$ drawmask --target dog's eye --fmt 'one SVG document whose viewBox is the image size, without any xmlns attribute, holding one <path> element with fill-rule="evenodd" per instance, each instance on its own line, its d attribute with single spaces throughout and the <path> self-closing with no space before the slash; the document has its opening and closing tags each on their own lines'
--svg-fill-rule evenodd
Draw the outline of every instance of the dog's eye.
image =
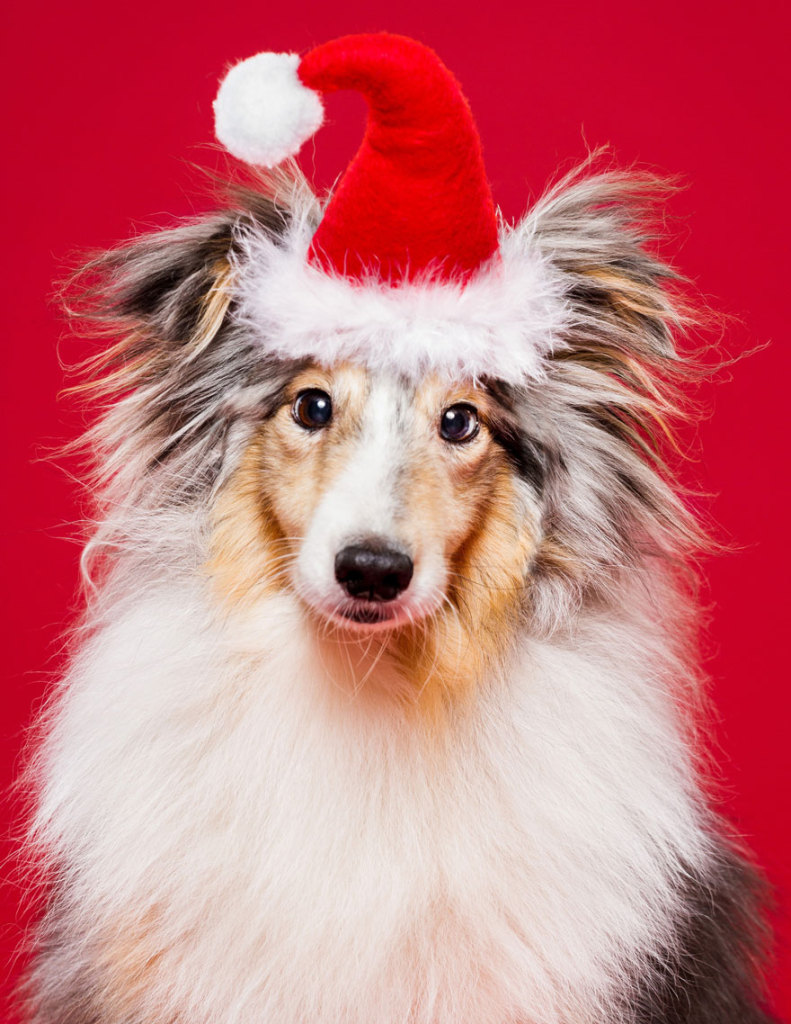
<svg viewBox="0 0 791 1024">
<path fill-rule="evenodd" d="M 292 407 L 292 416 L 299 425 L 307 429 L 312 430 L 326 426 L 330 421 L 332 416 L 332 403 L 329 395 L 318 389 L 311 389 L 298 393 Z"/>
<path fill-rule="evenodd" d="M 442 438 L 450 442 L 459 443 L 468 441 L 475 437 L 479 430 L 479 422 L 477 410 L 471 405 L 464 403 L 459 403 L 449 407 L 443 412 L 440 423 L 440 434 Z"/>
</svg>

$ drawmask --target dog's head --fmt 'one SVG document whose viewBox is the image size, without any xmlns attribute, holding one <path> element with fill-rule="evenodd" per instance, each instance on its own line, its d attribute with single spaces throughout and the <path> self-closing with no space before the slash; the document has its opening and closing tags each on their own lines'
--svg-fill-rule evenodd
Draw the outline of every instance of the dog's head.
<svg viewBox="0 0 791 1024">
<path fill-rule="evenodd" d="M 91 549 L 105 554 L 119 546 L 149 575 L 197 570 L 211 578 L 212 592 L 227 611 L 245 613 L 274 594 L 289 594 L 318 632 L 347 641 L 376 634 L 422 673 L 442 661 L 453 676 L 478 676 L 522 626 L 539 633 L 562 628 L 580 608 L 605 607 L 647 559 L 673 557 L 695 529 L 666 481 L 653 439 L 671 407 L 666 384 L 683 371 L 670 337 L 678 318 L 664 287 L 669 272 L 644 251 L 640 203 L 647 185 L 608 175 L 565 183 L 531 211 L 502 247 L 540 266 L 554 306 L 534 306 L 536 321 L 518 327 L 534 334 L 535 368 L 515 379 L 496 366 L 471 374 L 379 357 L 358 358 L 354 338 L 367 331 L 365 316 L 346 333 L 331 324 L 338 311 L 327 304 L 328 333 L 337 339 L 317 359 L 282 340 L 299 316 L 283 323 L 249 296 L 281 287 L 270 264 L 300 224 L 309 223 L 314 199 L 294 184 L 291 205 L 275 200 L 272 188 L 244 193 L 240 205 L 216 217 L 136 241 L 105 260 L 99 314 L 125 337 L 100 358 L 116 400 L 94 432 L 104 484 L 106 520 Z M 409 345 L 414 323 L 388 318 L 387 345 Z"/>
</svg>

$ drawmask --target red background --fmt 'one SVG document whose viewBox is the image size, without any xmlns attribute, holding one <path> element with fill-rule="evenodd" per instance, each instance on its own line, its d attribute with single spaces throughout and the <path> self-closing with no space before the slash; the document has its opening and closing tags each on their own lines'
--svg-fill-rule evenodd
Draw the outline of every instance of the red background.
<svg viewBox="0 0 791 1024">
<path fill-rule="evenodd" d="M 704 455 L 684 468 L 687 481 L 710 492 L 712 514 L 742 550 L 707 563 L 712 622 L 707 650 L 718 717 L 716 732 L 726 808 L 779 890 L 779 955 L 771 986 L 779 1013 L 791 1021 L 791 830 L 787 797 L 791 772 L 787 659 L 789 466 L 786 458 L 789 356 L 787 342 L 788 25 L 782 3 L 636 3 L 632 0 L 482 4 L 460 0 L 451 7 L 424 0 L 402 0 L 396 7 L 374 0 L 304 1 L 267 5 L 241 0 L 198 7 L 179 0 L 97 3 L 19 4 L 6 16 L 3 99 L 11 139 L 3 160 L 8 294 L 3 306 L 3 399 L 6 497 L 1 509 L 7 546 L 4 625 L 7 675 L 0 706 L 0 786 L 10 781 L 31 710 L 58 664 L 57 640 L 74 604 L 78 548 L 68 541 L 77 512 L 77 488 L 62 469 L 34 457 L 77 432 L 81 418 L 56 396 L 63 381 L 56 350 L 62 327 L 50 296 L 73 250 L 105 246 L 134 231 L 204 207 L 187 161 L 213 165 L 211 101 L 224 66 L 262 49 L 300 50 L 344 32 L 387 29 L 415 36 L 434 46 L 461 80 L 478 120 L 496 201 L 513 218 L 556 172 L 585 157 L 586 147 L 611 142 L 619 163 L 641 162 L 682 177 L 690 187 L 671 201 L 674 260 L 718 309 L 731 315 L 726 344 L 732 353 L 772 343 L 732 369 L 729 381 L 703 389 L 708 416 L 690 431 Z M 318 184 L 329 184 L 351 154 L 362 127 L 360 100 L 340 95 L 329 100 L 332 127 L 321 132 L 305 160 Z M 5 866 L 0 931 L 0 982 L 7 988 L 18 967 L 11 955 L 22 926 L 18 890 Z"/>
</svg>

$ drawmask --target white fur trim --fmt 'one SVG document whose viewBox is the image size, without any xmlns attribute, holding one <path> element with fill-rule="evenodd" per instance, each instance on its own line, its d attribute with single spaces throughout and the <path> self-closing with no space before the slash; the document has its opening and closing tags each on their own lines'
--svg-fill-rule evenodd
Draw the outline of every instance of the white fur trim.
<svg viewBox="0 0 791 1024">
<path fill-rule="evenodd" d="M 236 157 L 250 164 L 273 167 L 297 152 L 303 143 L 316 132 L 323 122 L 323 106 L 318 94 L 301 83 L 297 74 L 300 57 L 296 54 L 281 54 L 265 52 L 244 60 L 230 70 L 221 84 L 214 106 L 216 137 Z"/>
<path fill-rule="evenodd" d="M 256 333 L 263 347 L 280 357 L 311 358 L 325 364 L 354 360 L 378 369 L 387 368 L 418 378 L 428 372 L 442 372 L 456 378 L 494 377 L 513 383 L 542 375 L 542 358 L 562 345 L 561 336 L 570 319 L 562 276 L 552 269 L 525 229 L 502 229 L 499 256 L 467 284 L 431 278 L 392 286 L 373 277 L 363 281 L 348 280 L 306 262 L 314 226 L 306 213 L 297 219 L 285 244 L 276 244 L 260 231 L 251 232 L 242 239 L 242 252 L 236 268 L 241 320 Z"/>
</svg>

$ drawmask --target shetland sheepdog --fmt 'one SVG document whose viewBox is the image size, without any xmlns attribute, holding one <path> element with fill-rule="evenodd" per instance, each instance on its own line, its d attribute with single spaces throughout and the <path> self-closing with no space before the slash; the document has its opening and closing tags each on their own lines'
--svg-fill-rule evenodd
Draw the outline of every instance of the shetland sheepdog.
<svg viewBox="0 0 791 1024">
<path fill-rule="evenodd" d="M 32 1024 L 759 1024 L 767 1021 L 757 979 L 765 943 L 761 882 L 712 806 L 696 750 L 700 682 L 695 653 L 696 609 L 688 562 L 701 537 L 660 455 L 680 386 L 690 371 L 673 340 L 683 326 L 670 270 L 649 253 L 643 222 L 651 185 L 612 174 L 568 178 L 501 234 L 501 250 L 528 253 L 542 280 L 531 329 L 555 336 L 524 383 L 425 366 L 404 372 L 412 327 L 405 323 L 398 366 L 384 341 L 374 357 L 356 357 L 385 296 L 371 294 L 347 311 L 339 289 L 304 296 L 332 324 L 351 318 L 324 360 L 280 344 L 301 315 L 282 304 L 280 269 L 302 252 L 320 211 L 318 201 L 294 170 L 240 191 L 215 215 L 140 238 L 90 266 L 90 317 L 113 337 L 86 386 L 103 404 L 89 439 L 96 466 L 94 526 L 85 551 L 86 607 L 69 670 L 50 703 L 30 769 L 37 802 L 29 845 L 45 866 L 49 894 L 24 995 Z"/>
</svg>

